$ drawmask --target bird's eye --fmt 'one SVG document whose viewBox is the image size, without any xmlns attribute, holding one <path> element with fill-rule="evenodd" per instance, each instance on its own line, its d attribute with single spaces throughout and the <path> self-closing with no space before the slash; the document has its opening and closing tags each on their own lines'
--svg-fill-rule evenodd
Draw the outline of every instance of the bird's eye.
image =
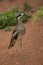
<svg viewBox="0 0 43 65">
<path fill-rule="evenodd" d="M 21 13 L 22 16 L 25 14 Z"/>
</svg>

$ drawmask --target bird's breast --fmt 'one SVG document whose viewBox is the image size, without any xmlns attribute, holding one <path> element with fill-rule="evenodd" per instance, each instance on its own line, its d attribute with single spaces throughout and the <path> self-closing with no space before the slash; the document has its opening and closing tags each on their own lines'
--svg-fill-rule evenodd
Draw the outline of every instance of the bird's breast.
<svg viewBox="0 0 43 65">
<path fill-rule="evenodd" d="M 22 36 L 25 32 L 25 27 L 22 25 L 21 24 L 18 28 L 20 36 L 21 34 Z"/>
</svg>

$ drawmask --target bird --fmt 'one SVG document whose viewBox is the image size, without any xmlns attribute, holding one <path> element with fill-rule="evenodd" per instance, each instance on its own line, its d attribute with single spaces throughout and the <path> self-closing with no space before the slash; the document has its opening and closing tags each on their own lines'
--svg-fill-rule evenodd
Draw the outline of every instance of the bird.
<svg viewBox="0 0 43 65">
<path fill-rule="evenodd" d="M 14 30 L 12 33 L 12 35 L 10 43 L 8 47 L 8 49 L 9 49 L 14 46 L 18 37 L 18 30 L 16 26 Z"/>
<path fill-rule="evenodd" d="M 10 43 L 8 47 L 8 49 L 12 48 L 15 44 L 18 38 L 20 37 L 20 45 L 22 45 L 21 41 L 23 36 L 25 32 L 25 28 L 22 22 L 21 17 L 25 14 L 21 13 L 18 13 L 16 16 L 17 23 L 18 23 L 16 27 L 14 29 L 12 33 L 12 35 Z"/>
</svg>

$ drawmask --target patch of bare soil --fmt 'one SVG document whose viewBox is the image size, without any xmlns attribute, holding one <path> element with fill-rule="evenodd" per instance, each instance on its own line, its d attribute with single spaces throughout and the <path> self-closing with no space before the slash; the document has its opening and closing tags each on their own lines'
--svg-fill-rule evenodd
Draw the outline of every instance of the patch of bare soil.
<svg viewBox="0 0 43 65">
<path fill-rule="evenodd" d="M 30 21 L 25 24 L 24 24 L 26 28 L 26 32 L 25 35 L 23 36 L 23 40 L 22 40 L 22 50 L 21 49 L 19 49 L 19 47 L 18 47 L 18 40 L 13 48 L 10 49 L 8 49 L 9 43 L 10 43 L 11 35 L 12 35 L 12 31 L 11 32 L 5 32 L 4 30 L 0 30 L 0 65 L 43 65 L 43 18 L 40 21 L 37 21 L 38 22 L 32 23 L 32 21 Z M 14 5 L 14 3 L 12 4 L 10 3 L 9 7 Z M 34 6 L 37 6 L 34 2 L 38 0 L 33 1 L 34 4 Z M 30 3 L 32 3 L 32 0 L 29 0 Z M 1 7 L 3 6 L 3 10 L 4 10 L 4 6 L 3 5 Z M 19 5 L 21 0 L 19 1 Z M 4 3 L 4 2 L 3 2 Z M 6 3 L 7 4 L 7 3 Z M 40 4 L 39 4 L 40 5 Z M 6 6 L 7 6 L 7 5 Z M 2 10 L 1 10 L 2 11 Z"/>
<path fill-rule="evenodd" d="M 2 12 L 8 9 L 12 9 L 12 7 L 16 6 L 14 5 L 19 5 L 19 7 L 20 11 L 23 7 L 23 4 L 24 0 L 19 0 L 14 0 L 14 2 L 10 2 L 7 0 L 2 0 L 4 1 L 0 2 L 0 12 Z M 43 5 L 43 0 L 32 0 L 34 1 L 30 0 L 25 0 L 26 1 L 33 7 L 33 10 L 37 10 L 38 8 L 39 7 Z"/>
<path fill-rule="evenodd" d="M 6 32 L 1 30 L 0 33 L 0 65 L 43 65 L 43 19 L 41 20 L 40 21 L 33 24 L 30 22 L 29 22 L 25 24 L 26 30 L 26 32 L 23 38 L 22 45 L 22 50 L 20 50 L 18 46 L 18 42 L 16 42 L 15 46 L 9 50 L 8 48 L 9 42 L 10 44 L 11 34 L 13 32 Z M 23 56 L 22 57 L 22 55 L 23 55 Z"/>
</svg>

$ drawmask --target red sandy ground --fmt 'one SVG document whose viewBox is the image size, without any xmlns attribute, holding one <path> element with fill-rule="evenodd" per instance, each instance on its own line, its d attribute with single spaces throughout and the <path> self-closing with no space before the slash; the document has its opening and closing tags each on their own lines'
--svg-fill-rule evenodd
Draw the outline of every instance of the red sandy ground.
<svg viewBox="0 0 43 65">
<path fill-rule="evenodd" d="M 24 36 L 23 35 L 23 39 L 22 43 L 23 41 L 23 46 L 22 47 L 23 51 L 21 51 L 18 47 L 18 42 L 16 42 L 15 46 L 9 50 L 8 48 L 10 41 L 11 37 L 12 33 L 11 35 L 12 31 L 10 32 L 5 32 L 4 30 L 0 30 L 0 65 L 43 65 L 43 18 L 39 21 L 35 22 L 35 23 L 30 20 L 30 21 L 25 24 L 24 24 L 26 28 L 26 32 Z M 34 9 L 39 9 L 38 8 L 39 6 L 43 5 L 43 0 L 35 0 L 31 1 L 33 0 L 28 0 L 28 2 L 32 5 L 33 3 Z M 5 9 L 9 7 L 9 8 L 14 5 L 14 3 L 10 3 L 10 5 L 7 1 L 4 5 L 4 1 L 3 0 L 3 4 L 2 6 L 0 2 L 0 8 L 1 6 L 0 10 L 1 8 L 0 12 L 1 11 L 4 11 Z M 21 3 L 20 5 L 22 4 L 21 2 L 21 0 L 18 2 L 17 3 Z M 25 55 L 23 56 L 25 57 L 21 57 L 21 54 Z M 2 8 L 3 8 L 2 10 L 1 7 Z M 16 2 L 16 1 L 15 0 L 15 2 Z M 22 8 L 22 7 L 21 6 L 21 8 Z M 35 8 L 35 7 L 36 7 L 36 8 Z"/>
</svg>

